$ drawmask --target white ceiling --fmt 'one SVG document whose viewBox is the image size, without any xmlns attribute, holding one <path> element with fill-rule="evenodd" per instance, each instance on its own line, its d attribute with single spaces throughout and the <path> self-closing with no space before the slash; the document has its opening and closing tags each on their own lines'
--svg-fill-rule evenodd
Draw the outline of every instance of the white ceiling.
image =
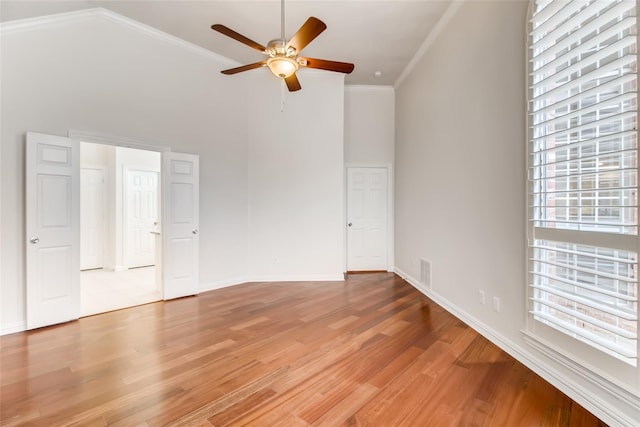
<svg viewBox="0 0 640 427">
<path fill-rule="evenodd" d="M 327 23 L 327 29 L 303 50 L 304 56 L 355 63 L 355 71 L 346 78 L 346 85 L 393 85 L 453 0 L 339 0 L 285 0 L 285 37 L 290 38 L 309 16 L 314 16 Z M 63 1 L 1 0 L 0 5 L 0 21 L 9 21 L 77 10 L 99 7 L 105 8 L 183 39 L 243 64 L 257 62 L 264 58 L 260 53 L 210 29 L 212 24 L 222 24 L 265 46 L 270 40 L 280 37 L 280 0 L 246 0 L 224 1 L 215 0 L 177 1 L 153 0 L 75 0 Z M 380 79 L 372 75 L 378 70 L 384 73 Z"/>
</svg>

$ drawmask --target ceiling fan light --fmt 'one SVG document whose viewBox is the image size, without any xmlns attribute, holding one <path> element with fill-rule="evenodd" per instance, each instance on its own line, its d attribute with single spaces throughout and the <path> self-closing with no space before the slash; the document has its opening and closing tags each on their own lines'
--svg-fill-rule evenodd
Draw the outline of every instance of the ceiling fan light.
<svg viewBox="0 0 640 427">
<path fill-rule="evenodd" d="M 277 77 L 285 79 L 290 76 L 296 72 L 299 66 L 297 62 L 293 59 L 288 57 L 279 56 L 267 59 L 267 64 L 272 73 Z"/>
</svg>

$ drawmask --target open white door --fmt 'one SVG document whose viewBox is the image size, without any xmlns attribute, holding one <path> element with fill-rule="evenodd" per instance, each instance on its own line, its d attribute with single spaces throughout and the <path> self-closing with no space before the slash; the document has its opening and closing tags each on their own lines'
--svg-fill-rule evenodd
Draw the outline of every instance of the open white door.
<svg viewBox="0 0 640 427">
<path fill-rule="evenodd" d="M 199 272 L 199 157 L 195 155 L 169 152 L 165 152 L 163 155 L 162 240 L 163 299 L 167 300 L 197 294 L 199 282 L 198 276 Z"/>
<path fill-rule="evenodd" d="M 26 237 L 27 328 L 31 329 L 64 322 L 78 318 L 80 314 L 80 210 L 79 142 L 68 138 L 28 132 L 26 140 Z"/>
</svg>

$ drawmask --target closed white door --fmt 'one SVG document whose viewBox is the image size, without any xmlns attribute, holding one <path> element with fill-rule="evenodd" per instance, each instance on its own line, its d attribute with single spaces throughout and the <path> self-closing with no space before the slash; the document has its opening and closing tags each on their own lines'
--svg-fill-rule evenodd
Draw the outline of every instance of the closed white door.
<svg viewBox="0 0 640 427">
<path fill-rule="evenodd" d="M 81 173 L 80 194 L 80 211 L 81 215 L 80 220 L 81 237 L 80 246 L 81 251 L 80 258 L 81 270 L 103 268 L 105 221 L 105 205 L 104 172 L 102 169 L 90 168 L 82 168 L 80 172 Z"/>
<path fill-rule="evenodd" d="M 347 168 L 347 271 L 366 271 L 387 270 L 388 266 L 387 254 L 388 247 L 388 172 L 386 168 L 351 168 Z"/>
<path fill-rule="evenodd" d="M 128 170 L 126 175 L 125 218 L 125 265 L 130 268 L 155 265 L 155 235 L 151 233 L 156 230 L 158 203 L 158 173 L 153 171 Z"/>
<path fill-rule="evenodd" d="M 79 142 L 67 138 L 28 132 L 26 140 L 26 243 L 27 328 L 31 329 L 64 322 L 78 318 L 80 314 L 80 206 Z"/>
<path fill-rule="evenodd" d="M 196 155 L 168 152 L 163 153 L 162 242 L 163 296 L 164 300 L 198 294 L 199 284 L 199 157 Z"/>
</svg>

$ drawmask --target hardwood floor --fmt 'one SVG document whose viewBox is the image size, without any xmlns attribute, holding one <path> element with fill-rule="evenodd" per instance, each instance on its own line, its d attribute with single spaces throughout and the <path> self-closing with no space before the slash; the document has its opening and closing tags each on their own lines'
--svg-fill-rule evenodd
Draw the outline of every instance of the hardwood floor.
<svg viewBox="0 0 640 427">
<path fill-rule="evenodd" d="M 64 426 L 222 426 L 233 425 L 276 426 L 592 426 L 604 425 L 595 417 L 393 274 L 380 273 L 352 275 L 344 282 L 249 283 L 164 303 L 155 303 L 86 318 L 63 325 L 1 337 L 1 425 Z"/>
</svg>

